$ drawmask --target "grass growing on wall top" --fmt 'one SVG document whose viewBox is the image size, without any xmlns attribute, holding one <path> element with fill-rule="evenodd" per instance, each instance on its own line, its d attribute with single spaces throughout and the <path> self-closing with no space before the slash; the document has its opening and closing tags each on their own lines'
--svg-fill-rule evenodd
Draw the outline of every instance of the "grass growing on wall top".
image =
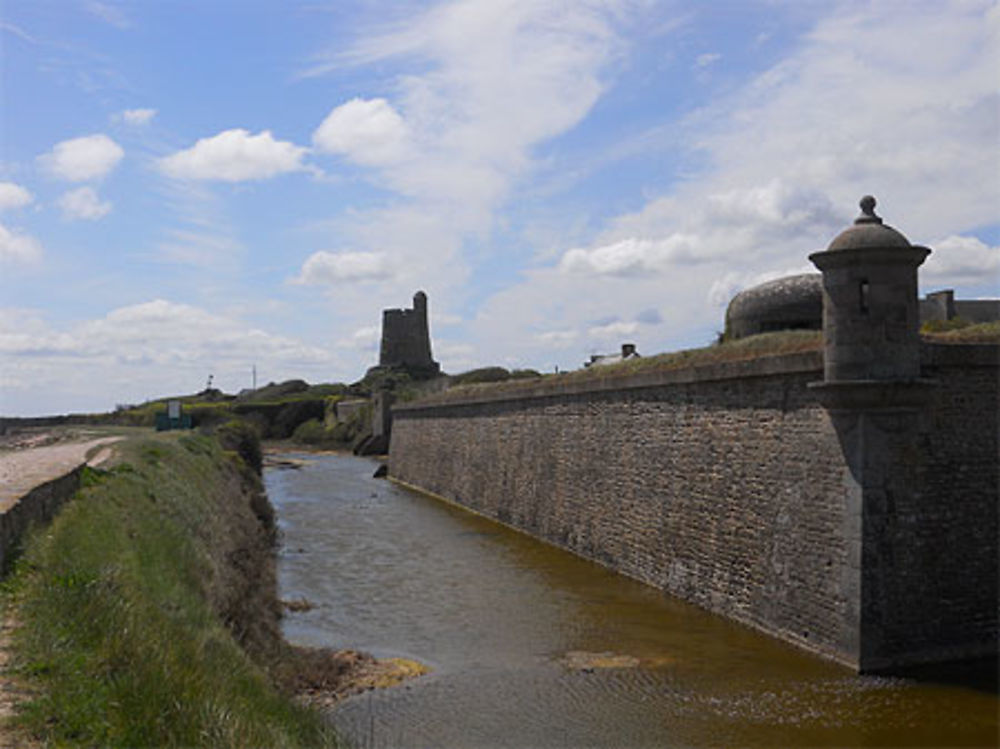
<svg viewBox="0 0 1000 749">
<path fill-rule="evenodd" d="M 600 365 L 558 374 L 546 374 L 538 378 L 511 380 L 496 383 L 459 385 L 435 397 L 435 400 L 453 398 L 460 399 L 478 393 L 508 392 L 515 393 L 523 389 L 531 389 L 548 384 L 615 380 L 641 373 L 674 370 L 730 362 L 751 360 L 761 357 L 821 350 L 822 346 L 822 334 L 818 331 L 783 331 L 763 334 L 705 347 L 625 360 L 614 364 Z"/>
<path fill-rule="evenodd" d="M 231 513 L 246 512 L 246 495 L 233 489 L 252 479 L 233 454 L 226 455 L 212 439 L 189 434 L 121 442 L 122 461 L 109 472 L 86 471 L 83 487 L 49 527 L 34 534 L 6 587 L 6 603 L 16 614 L 19 625 L 13 641 L 17 672 L 34 695 L 16 719 L 20 730 L 53 745 L 116 746 L 294 747 L 333 743 L 319 717 L 276 691 L 263 667 L 253 662 L 218 616 L 218 599 L 226 594 L 217 545 L 231 527 Z"/>
<path fill-rule="evenodd" d="M 972 324 L 958 319 L 957 324 L 954 320 L 936 324 L 925 324 L 921 331 L 923 339 L 936 343 L 942 343 L 971 344 L 975 343 L 992 344 L 1000 344 L 1000 321 Z"/>
</svg>

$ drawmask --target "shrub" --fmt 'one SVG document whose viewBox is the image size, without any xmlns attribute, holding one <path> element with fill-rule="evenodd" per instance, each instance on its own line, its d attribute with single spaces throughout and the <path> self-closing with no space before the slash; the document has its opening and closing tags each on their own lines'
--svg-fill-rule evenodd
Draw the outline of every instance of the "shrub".
<svg viewBox="0 0 1000 749">
<path fill-rule="evenodd" d="M 961 317 L 957 317 L 947 320 L 930 320 L 923 322 L 920 328 L 920 333 L 937 333 L 963 329 L 972 325 L 971 322 Z"/>
<path fill-rule="evenodd" d="M 528 368 L 529 369 L 516 369 L 511 371 L 510 375 L 510 379 L 528 379 L 542 377 L 541 373 L 536 370 Z"/>
<path fill-rule="evenodd" d="M 299 425 L 311 419 L 323 419 L 325 414 L 325 404 L 322 399 L 291 402 L 283 406 L 277 415 L 272 425 L 271 434 L 274 438 L 283 439 L 290 437 Z"/>
<path fill-rule="evenodd" d="M 460 385 L 495 382 L 501 382 L 511 378 L 511 374 L 507 369 L 497 366 L 492 366 L 471 370 L 467 372 L 456 375 L 452 378 L 452 385 Z"/>
<path fill-rule="evenodd" d="M 298 425 L 292 435 L 292 440 L 299 443 L 310 445 L 318 445 L 327 441 L 330 436 L 320 420 L 314 418 L 306 421 Z"/>
<path fill-rule="evenodd" d="M 232 420 L 219 427 L 216 431 L 217 438 L 224 449 L 236 452 L 248 467 L 252 469 L 256 474 L 260 475 L 262 471 L 262 453 L 259 434 L 252 425 L 240 420 Z"/>
</svg>

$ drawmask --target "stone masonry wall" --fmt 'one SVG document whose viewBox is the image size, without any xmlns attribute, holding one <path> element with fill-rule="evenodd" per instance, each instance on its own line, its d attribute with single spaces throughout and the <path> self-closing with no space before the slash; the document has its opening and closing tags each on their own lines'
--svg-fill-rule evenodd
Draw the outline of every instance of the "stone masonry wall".
<svg viewBox="0 0 1000 749">
<path fill-rule="evenodd" d="M 689 601 L 856 667 L 861 663 L 864 637 L 900 663 L 996 652 L 997 627 L 998 347 L 924 346 L 924 375 L 941 381 L 930 405 L 916 420 L 918 431 L 903 457 L 913 484 L 887 495 L 884 506 L 860 509 L 860 495 L 844 452 L 844 434 L 806 385 L 823 378 L 820 354 L 802 354 L 604 381 L 475 394 L 462 401 L 434 398 L 394 408 L 389 475 L 544 539 Z"/>
<path fill-rule="evenodd" d="M 896 582 L 884 593 L 898 598 L 900 615 L 887 622 L 879 634 L 887 651 L 922 655 L 918 660 L 934 660 L 997 653 L 998 595 L 1000 471 L 1000 348 L 994 346 L 925 345 L 922 352 L 922 376 L 938 381 L 929 408 L 921 417 L 918 439 L 917 491 L 898 499 L 898 505 L 908 502 L 913 506 L 891 506 L 893 521 L 884 530 L 884 563 L 891 566 L 887 576 Z"/>
<path fill-rule="evenodd" d="M 402 407 L 395 409 L 390 456 L 390 475 L 573 551 L 691 602 L 849 662 L 857 616 L 857 561 L 850 558 L 846 469 L 837 436 L 825 411 L 815 403 L 805 384 L 821 378 L 822 359 L 816 354 L 775 360 L 660 375 L 657 380 L 621 381 L 603 389 L 531 395 L 495 401 Z"/>
</svg>

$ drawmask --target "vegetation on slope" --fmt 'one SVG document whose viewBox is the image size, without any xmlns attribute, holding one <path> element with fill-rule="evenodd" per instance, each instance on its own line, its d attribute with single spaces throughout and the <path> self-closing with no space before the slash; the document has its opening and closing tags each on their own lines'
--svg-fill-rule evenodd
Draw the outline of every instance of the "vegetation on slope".
<svg viewBox="0 0 1000 749">
<path fill-rule="evenodd" d="M 312 746 L 334 742 L 318 715 L 296 704 L 274 686 L 282 655 L 273 577 L 273 515 L 253 470 L 253 441 L 238 426 L 230 428 L 225 451 L 214 439 L 190 433 L 161 435 L 120 443 L 118 463 L 108 471 L 87 470 L 83 487 L 52 524 L 32 535 L 14 572 L 5 583 L 7 604 L 20 623 L 14 635 L 15 666 L 31 696 L 16 719 L 21 731 L 45 743 L 96 746 Z"/>
<path fill-rule="evenodd" d="M 758 335 L 705 347 L 625 360 L 619 363 L 595 366 L 570 372 L 525 378 L 513 378 L 498 382 L 457 385 L 441 395 L 442 399 L 461 399 L 480 392 L 516 392 L 524 388 L 533 389 L 540 386 L 582 382 L 602 382 L 630 376 L 640 373 L 673 370 L 755 359 L 760 357 L 816 351 L 822 348 L 822 337 L 820 331 L 783 331 Z"/>
<path fill-rule="evenodd" d="M 1000 321 L 973 324 L 958 318 L 952 320 L 925 324 L 921 329 L 922 337 L 926 340 L 936 343 L 972 344 L 1000 344 Z"/>
</svg>

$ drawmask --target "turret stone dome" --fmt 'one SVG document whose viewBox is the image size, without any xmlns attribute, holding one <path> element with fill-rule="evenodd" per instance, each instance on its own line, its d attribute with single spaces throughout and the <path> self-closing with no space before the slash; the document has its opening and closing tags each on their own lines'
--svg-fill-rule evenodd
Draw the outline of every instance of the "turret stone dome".
<svg viewBox="0 0 1000 749">
<path fill-rule="evenodd" d="M 883 219 L 875 214 L 876 199 L 870 195 L 862 197 L 860 204 L 862 215 L 855 219 L 854 225 L 841 232 L 829 245 L 828 251 L 849 250 L 856 250 L 872 248 L 882 248 L 911 247 L 910 243 L 905 236 L 890 226 L 883 224 Z"/>
</svg>

